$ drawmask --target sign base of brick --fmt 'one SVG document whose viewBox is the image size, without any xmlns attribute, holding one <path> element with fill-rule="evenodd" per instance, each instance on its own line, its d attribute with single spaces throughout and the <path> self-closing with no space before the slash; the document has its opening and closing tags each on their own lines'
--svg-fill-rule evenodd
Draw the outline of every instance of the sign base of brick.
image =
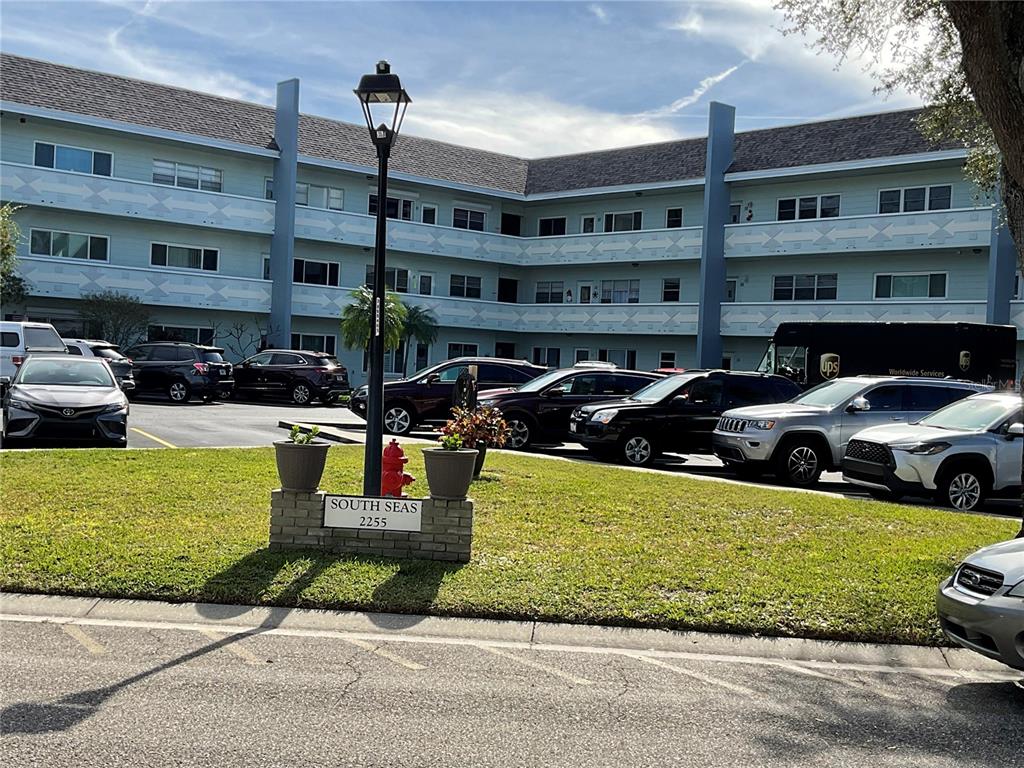
<svg viewBox="0 0 1024 768">
<path fill-rule="evenodd" d="M 468 562 L 471 556 L 473 504 L 471 499 L 455 500 L 424 498 L 422 509 L 422 531 L 416 532 L 323 527 L 324 492 L 297 492 L 279 489 L 271 492 L 270 550 L 302 550 L 317 549 L 329 552 L 411 559 L 424 559 L 455 562 Z"/>
</svg>

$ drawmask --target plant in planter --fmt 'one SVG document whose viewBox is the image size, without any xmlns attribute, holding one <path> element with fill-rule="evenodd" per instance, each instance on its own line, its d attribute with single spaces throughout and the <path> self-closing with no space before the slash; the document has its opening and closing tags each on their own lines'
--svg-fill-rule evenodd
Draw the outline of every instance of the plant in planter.
<svg viewBox="0 0 1024 768">
<path fill-rule="evenodd" d="M 318 488 L 325 466 L 329 443 L 315 440 L 320 432 L 319 427 L 313 426 L 308 433 L 303 433 L 298 425 L 293 425 L 287 440 L 275 441 L 276 460 L 282 489 L 301 492 L 315 492 Z"/>
<path fill-rule="evenodd" d="M 452 418 L 440 430 L 443 435 L 458 434 L 462 439 L 465 447 L 478 449 L 479 453 L 474 471 L 474 479 L 478 478 L 484 463 L 488 447 L 503 447 L 508 439 L 510 430 L 498 408 L 481 406 L 471 410 L 455 407 L 452 411 Z"/>
<path fill-rule="evenodd" d="M 423 455 L 429 489 L 432 497 L 447 499 L 466 499 L 473 476 L 478 450 L 464 448 L 463 438 L 457 433 L 444 434 L 439 440 L 440 447 L 434 448 L 423 449 Z"/>
</svg>

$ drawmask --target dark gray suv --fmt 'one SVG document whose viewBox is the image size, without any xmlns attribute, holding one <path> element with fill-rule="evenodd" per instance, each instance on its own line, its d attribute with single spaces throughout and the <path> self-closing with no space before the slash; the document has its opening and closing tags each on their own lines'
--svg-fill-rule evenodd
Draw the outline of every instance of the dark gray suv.
<svg viewBox="0 0 1024 768">
<path fill-rule="evenodd" d="M 133 362 L 133 370 L 136 386 L 133 395 L 144 394 L 161 394 L 175 404 L 186 403 L 194 396 L 198 396 L 205 402 L 230 396 L 234 386 L 232 365 L 223 358 L 224 349 L 181 342 L 155 342 L 137 345 L 125 353 Z"/>
</svg>

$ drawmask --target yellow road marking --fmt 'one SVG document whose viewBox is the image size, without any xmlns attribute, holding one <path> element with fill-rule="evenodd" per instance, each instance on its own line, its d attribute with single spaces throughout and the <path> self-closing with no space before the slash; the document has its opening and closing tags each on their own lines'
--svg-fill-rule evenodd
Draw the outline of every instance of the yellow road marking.
<svg viewBox="0 0 1024 768">
<path fill-rule="evenodd" d="M 677 673 L 705 683 L 719 686 L 744 696 L 760 698 L 759 694 L 752 689 L 667 663 L 658 659 L 648 656 L 636 654 L 625 654 L 640 661 L 670 670 Z"/>
<path fill-rule="evenodd" d="M 353 638 L 345 638 L 346 641 L 362 649 L 391 661 L 413 671 L 419 671 L 426 668 L 424 666 L 409 660 L 371 643 Z"/>
<path fill-rule="evenodd" d="M 81 628 L 73 624 L 62 624 L 61 626 L 64 632 L 88 650 L 88 652 L 94 655 L 100 655 L 104 654 L 106 650 L 104 646 L 89 635 Z"/>
<path fill-rule="evenodd" d="M 236 641 L 236 642 L 223 645 L 221 648 L 230 652 L 249 664 L 254 665 L 261 665 L 265 662 L 262 661 L 250 651 Z M 201 634 L 213 641 L 220 641 L 226 638 L 227 635 L 208 630 L 200 630 Z"/>
<path fill-rule="evenodd" d="M 566 680 L 581 686 L 594 684 L 590 680 L 573 675 L 552 667 L 503 651 L 491 646 L 483 645 L 478 645 L 479 648 L 490 653 L 516 662 Z"/>
<path fill-rule="evenodd" d="M 178 447 L 171 443 L 135 427 L 130 427 L 131 430 L 167 448 L 174 448 Z"/>
</svg>

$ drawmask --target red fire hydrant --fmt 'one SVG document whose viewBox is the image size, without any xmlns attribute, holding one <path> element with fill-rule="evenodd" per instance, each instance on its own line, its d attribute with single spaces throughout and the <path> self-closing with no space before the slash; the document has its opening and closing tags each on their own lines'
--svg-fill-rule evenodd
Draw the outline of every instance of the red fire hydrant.
<svg viewBox="0 0 1024 768">
<path fill-rule="evenodd" d="M 403 492 L 404 487 L 413 483 L 415 478 L 404 471 L 404 465 L 409 461 L 397 441 L 393 439 L 383 451 L 382 457 L 381 496 L 403 497 L 407 496 Z"/>
</svg>

